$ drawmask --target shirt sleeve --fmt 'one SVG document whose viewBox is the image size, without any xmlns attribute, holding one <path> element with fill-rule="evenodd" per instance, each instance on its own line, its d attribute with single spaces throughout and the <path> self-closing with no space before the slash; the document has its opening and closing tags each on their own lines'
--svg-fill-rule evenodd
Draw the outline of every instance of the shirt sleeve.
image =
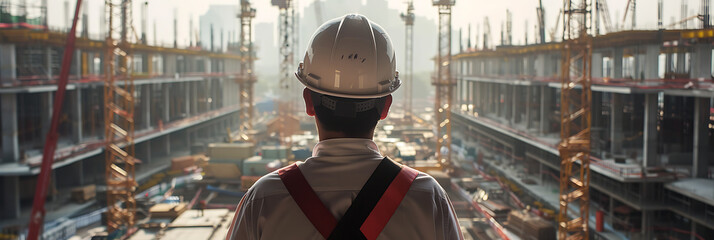
<svg viewBox="0 0 714 240">
<path fill-rule="evenodd" d="M 255 232 L 256 226 L 255 227 L 256 221 L 253 220 L 252 215 L 253 211 L 252 206 L 252 201 L 249 199 L 252 199 L 252 191 L 248 191 L 243 197 L 237 207 L 235 216 L 232 221 L 227 235 L 225 240 L 250 240 L 257 239 Z"/>
<path fill-rule="evenodd" d="M 437 197 L 437 204 L 438 211 L 440 215 L 441 220 L 440 229 L 443 235 L 443 239 L 448 240 L 460 240 L 464 239 L 460 226 L 451 201 L 446 193 L 442 191 L 442 195 Z"/>
</svg>

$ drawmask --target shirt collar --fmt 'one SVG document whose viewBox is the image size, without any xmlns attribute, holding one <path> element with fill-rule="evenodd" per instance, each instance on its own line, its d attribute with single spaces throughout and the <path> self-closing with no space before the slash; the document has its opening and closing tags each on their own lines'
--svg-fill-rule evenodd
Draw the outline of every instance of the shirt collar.
<svg viewBox="0 0 714 240">
<path fill-rule="evenodd" d="M 313 157 L 321 157 L 344 156 L 367 155 L 382 158 L 381 154 L 375 142 L 369 139 L 359 138 L 338 138 L 334 139 L 330 139 L 321 141 L 314 146 L 313 151 Z"/>
</svg>

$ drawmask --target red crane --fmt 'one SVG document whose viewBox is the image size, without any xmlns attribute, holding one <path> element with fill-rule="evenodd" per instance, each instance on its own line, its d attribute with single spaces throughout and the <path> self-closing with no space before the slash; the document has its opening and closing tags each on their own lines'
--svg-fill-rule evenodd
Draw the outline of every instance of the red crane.
<svg viewBox="0 0 714 240">
<path fill-rule="evenodd" d="M 47 134 L 46 141 L 44 147 L 40 173 L 39 173 L 32 210 L 30 217 L 29 230 L 27 239 L 32 240 L 38 239 L 43 226 L 45 211 L 44 207 L 49 179 L 51 175 L 53 160 L 58 138 L 58 131 L 59 119 L 69 74 L 71 64 L 75 47 L 76 33 L 76 28 L 79 16 L 79 13 L 82 0 L 77 0 L 74 16 L 70 32 L 67 34 L 67 38 L 65 48 L 57 91 L 55 95 L 53 106 L 53 111 L 50 128 Z"/>
</svg>

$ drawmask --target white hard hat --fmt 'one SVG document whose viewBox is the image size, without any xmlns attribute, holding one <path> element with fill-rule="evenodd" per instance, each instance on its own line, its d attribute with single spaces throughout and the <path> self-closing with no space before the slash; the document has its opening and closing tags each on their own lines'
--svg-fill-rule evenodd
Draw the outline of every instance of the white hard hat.
<svg viewBox="0 0 714 240">
<path fill-rule="evenodd" d="M 303 61 L 295 74 L 300 82 L 304 84 L 307 88 L 317 93 L 339 97 L 356 99 L 379 98 L 391 94 L 401 85 L 396 68 L 395 53 L 389 36 L 379 25 L 369 20 L 364 16 L 359 14 L 349 14 L 342 17 L 330 20 L 323 24 L 313 35 L 309 44 Z"/>
</svg>

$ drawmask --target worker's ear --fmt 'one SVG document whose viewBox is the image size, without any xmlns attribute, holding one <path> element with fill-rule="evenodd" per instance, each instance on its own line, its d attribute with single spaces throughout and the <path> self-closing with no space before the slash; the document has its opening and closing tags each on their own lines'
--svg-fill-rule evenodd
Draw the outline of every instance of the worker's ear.
<svg viewBox="0 0 714 240">
<path fill-rule="evenodd" d="M 308 116 L 315 116 L 315 111 L 314 106 L 312 100 L 312 94 L 311 94 L 309 89 L 305 88 L 304 87 L 303 94 L 304 101 L 306 105 L 305 107 L 306 111 L 306 112 Z"/>
<path fill-rule="evenodd" d="M 385 104 L 385 105 L 381 113 L 380 119 L 383 120 L 387 117 L 389 110 L 390 107 L 392 103 L 392 96 L 391 94 L 387 96 L 386 95 Z"/>
</svg>

